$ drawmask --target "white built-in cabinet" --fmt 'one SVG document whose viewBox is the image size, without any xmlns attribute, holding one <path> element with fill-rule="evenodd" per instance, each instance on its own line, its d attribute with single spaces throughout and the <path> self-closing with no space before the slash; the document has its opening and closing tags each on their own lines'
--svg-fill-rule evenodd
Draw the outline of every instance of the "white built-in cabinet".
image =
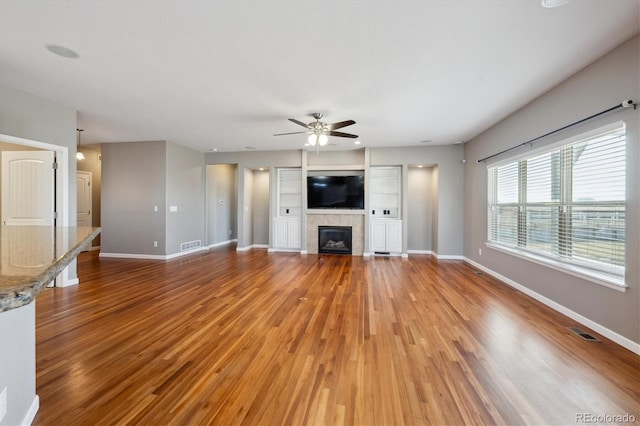
<svg viewBox="0 0 640 426">
<path fill-rule="evenodd" d="M 369 233 L 370 249 L 372 253 L 402 253 L 402 220 L 396 219 L 374 219 L 370 221 L 370 235 Z"/>
<path fill-rule="evenodd" d="M 370 222 L 369 229 L 369 246 L 371 253 L 402 253 L 402 235 L 401 204 L 401 167 L 370 167 L 369 214 Z"/>
<path fill-rule="evenodd" d="M 370 187 L 369 210 L 370 218 L 392 218 L 396 219 L 400 218 L 401 192 L 401 171 L 400 167 L 370 167 Z"/>
<path fill-rule="evenodd" d="M 273 243 L 275 249 L 287 249 L 292 250 L 301 248 L 302 183 L 302 174 L 301 169 L 277 169 L 277 208 L 273 226 L 274 236 Z"/>
</svg>

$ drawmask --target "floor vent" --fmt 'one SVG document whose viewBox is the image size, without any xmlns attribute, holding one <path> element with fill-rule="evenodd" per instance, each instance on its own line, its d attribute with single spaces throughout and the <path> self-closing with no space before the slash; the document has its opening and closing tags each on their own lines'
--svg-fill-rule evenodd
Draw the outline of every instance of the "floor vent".
<svg viewBox="0 0 640 426">
<path fill-rule="evenodd" d="M 583 340 L 596 342 L 600 342 L 600 340 L 584 331 L 576 327 L 567 327 L 568 331 L 569 330 L 583 339 Z"/>
<path fill-rule="evenodd" d="M 193 241 L 181 243 L 180 248 L 180 252 L 190 250 L 201 247 L 202 246 L 201 241 L 201 240 L 195 240 Z"/>
<path fill-rule="evenodd" d="M 474 271 L 474 274 L 479 275 L 483 275 L 485 274 L 481 271 Z"/>
</svg>

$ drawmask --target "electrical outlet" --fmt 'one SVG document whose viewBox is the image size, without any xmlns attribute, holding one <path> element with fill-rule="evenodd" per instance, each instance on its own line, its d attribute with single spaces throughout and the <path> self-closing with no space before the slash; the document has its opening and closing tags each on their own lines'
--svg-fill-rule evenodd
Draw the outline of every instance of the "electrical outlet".
<svg viewBox="0 0 640 426">
<path fill-rule="evenodd" d="M 157 205 L 155 206 L 154 206 L 153 210 L 154 212 L 158 212 L 159 210 Z"/>
<path fill-rule="evenodd" d="M 229 235 L 232 235 L 232 231 L 230 228 L 229 233 Z"/>
<path fill-rule="evenodd" d="M 153 242 L 153 246 L 157 248 L 158 247 L 158 243 L 159 242 L 155 241 Z"/>
<path fill-rule="evenodd" d="M 478 252 L 479 256 L 482 256 L 482 248 L 479 248 Z"/>
<path fill-rule="evenodd" d="M 6 415 L 7 409 L 7 387 L 3 387 L 5 388 L 0 393 L 0 422 L 3 422 L 2 421 Z"/>
</svg>

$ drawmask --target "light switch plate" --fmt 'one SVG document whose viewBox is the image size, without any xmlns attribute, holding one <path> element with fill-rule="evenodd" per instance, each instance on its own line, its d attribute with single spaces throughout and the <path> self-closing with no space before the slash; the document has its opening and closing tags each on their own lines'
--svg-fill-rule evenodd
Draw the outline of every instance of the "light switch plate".
<svg viewBox="0 0 640 426">
<path fill-rule="evenodd" d="M 170 206 L 170 212 L 177 212 L 178 210 L 178 206 Z"/>
</svg>

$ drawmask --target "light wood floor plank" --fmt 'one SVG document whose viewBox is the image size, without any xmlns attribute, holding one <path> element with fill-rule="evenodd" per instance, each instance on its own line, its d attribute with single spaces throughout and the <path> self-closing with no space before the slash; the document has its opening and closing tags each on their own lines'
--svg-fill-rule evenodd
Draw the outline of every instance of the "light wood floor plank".
<svg viewBox="0 0 640 426">
<path fill-rule="evenodd" d="M 95 252 L 81 254 L 78 261 L 80 286 L 48 289 L 37 299 L 37 391 L 41 404 L 34 425 L 166 425 L 244 424 L 251 425 L 305 424 L 344 425 L 575 424 L 578 413 L 640 416 L 640 358 L 599 335 L 601 343 L 584 342 L 564 327 L 584 327 L 488 276 L 475 274 L 472 266 L 458 261 L 437 261 L 428 255 L 397 258 L 270 254 L 261 250 L 239 253 L 227 246 L 167 262 L 99 258 Z"/>
</svg>

